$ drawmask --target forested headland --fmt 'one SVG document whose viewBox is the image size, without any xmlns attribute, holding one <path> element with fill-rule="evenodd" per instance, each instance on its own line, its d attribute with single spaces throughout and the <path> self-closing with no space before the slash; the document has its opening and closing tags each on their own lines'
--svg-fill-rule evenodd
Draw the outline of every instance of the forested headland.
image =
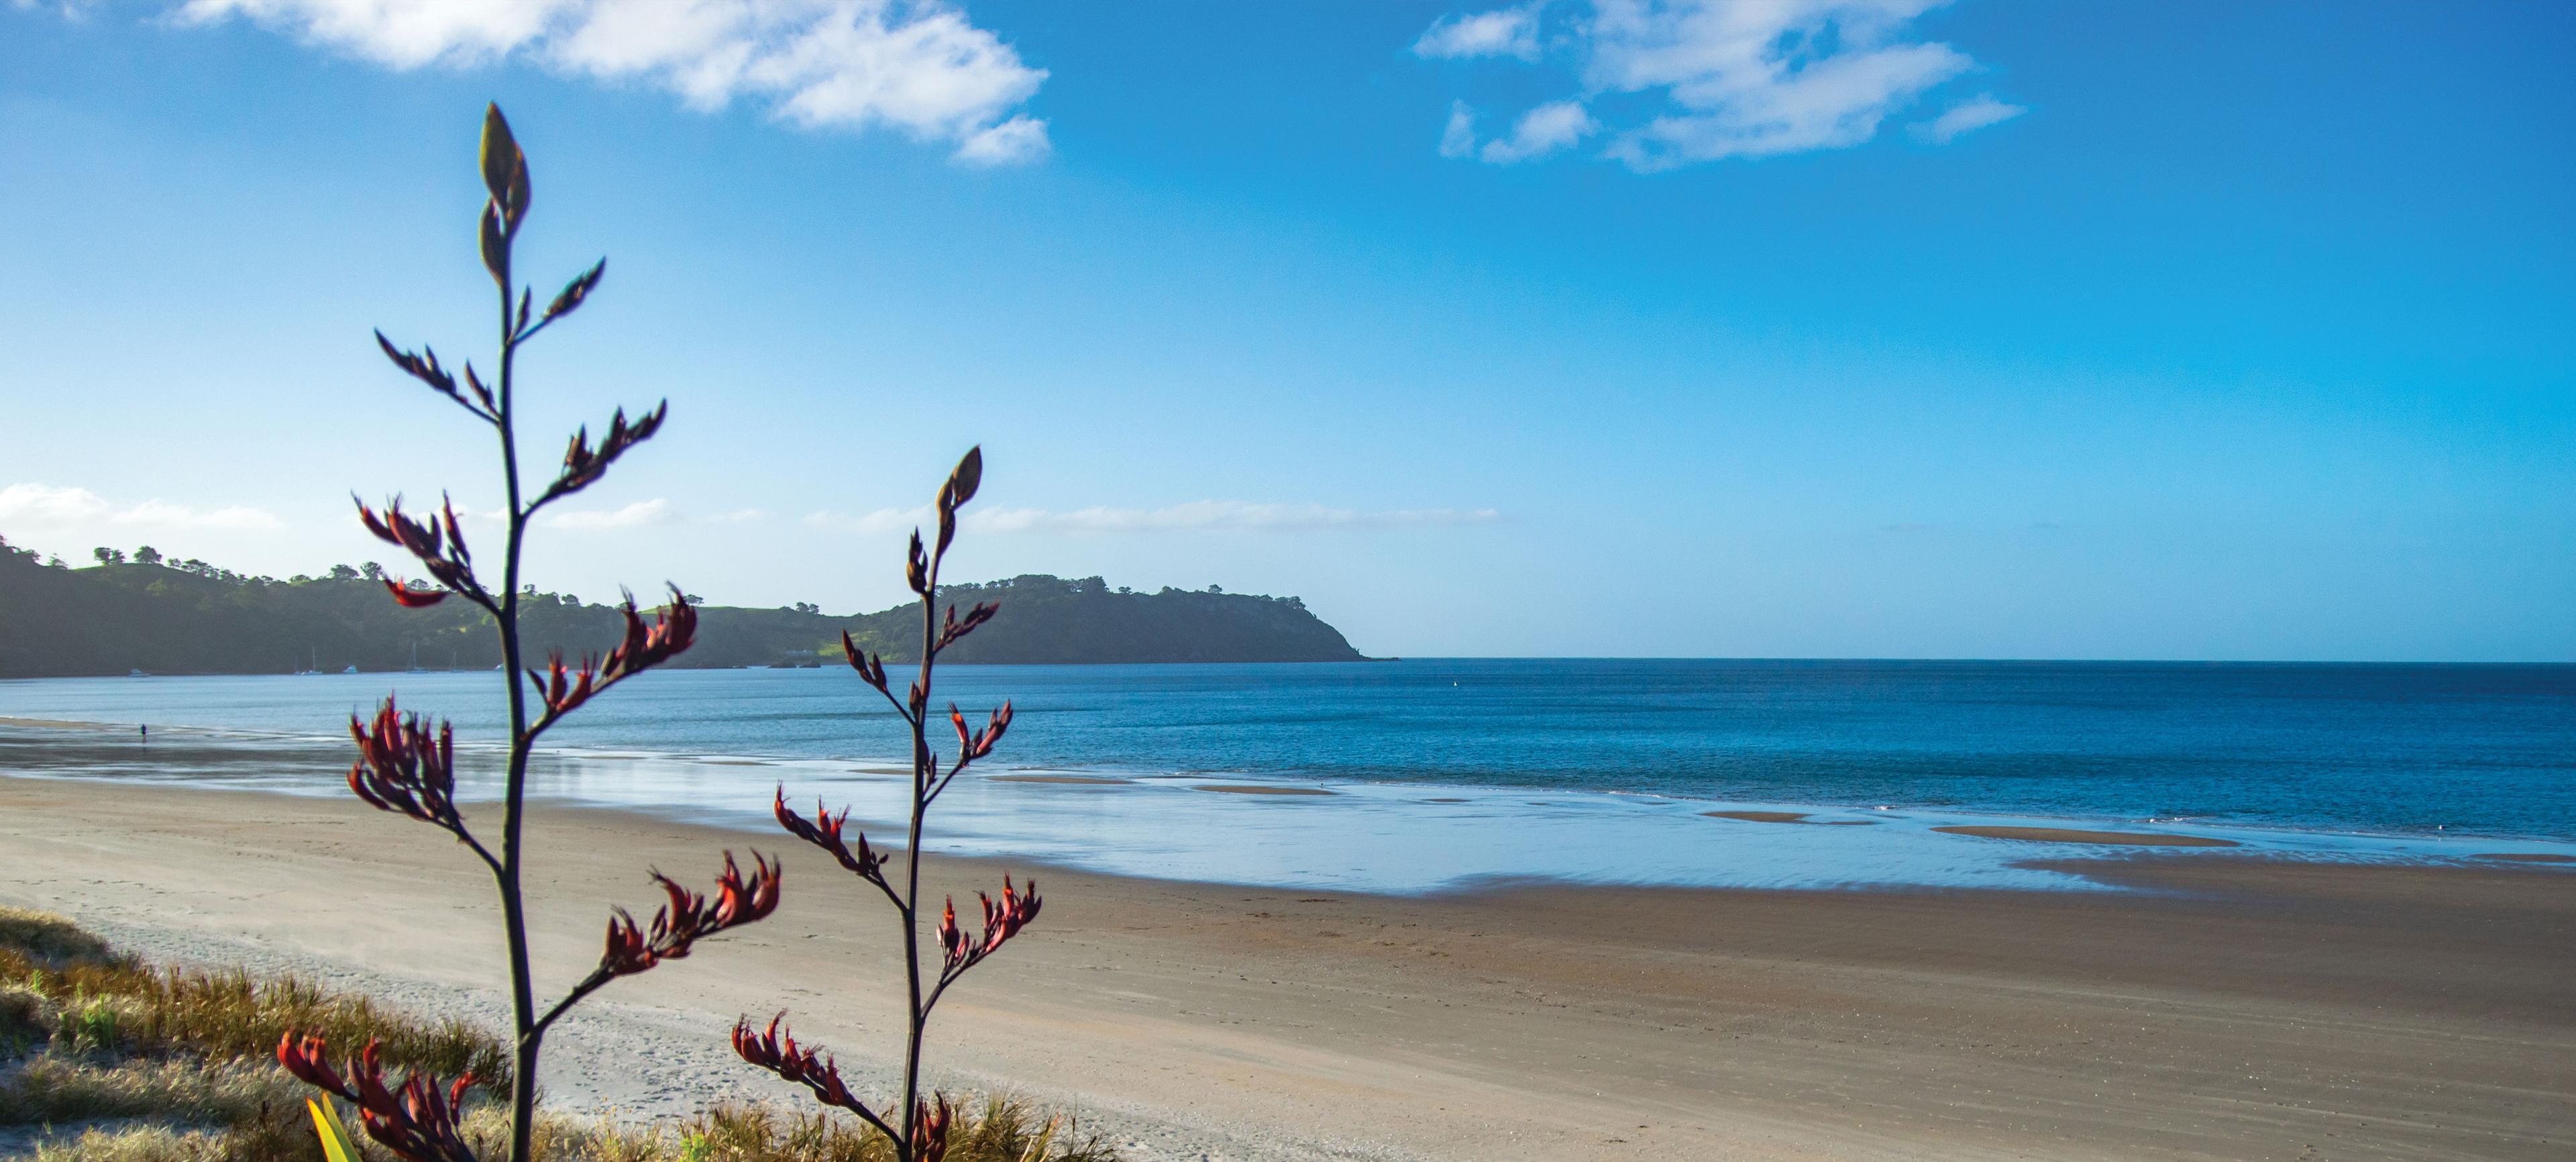
<svg viewBox="0 0 2576 1162">
<path fill-rule="evenodd" d="M 501 658 L 488 614 L 463 601 L 407 610 L 389 600 L 374 567 L 339 566 L 320 577 L 248 577 L 199 561 L 102 552 L 96 564 L 73 567 L 0 542 L 0 678 L 128 674 L 285 673 L 307 670 L 491 669 Z M 1001 616 L 942 654 L 945 661 L 969 663 L 1127 663 L 1361 661 L 1338 630 L 1315 617 L 1299 599 L 1166 589 L 1150 593 L 1111 588 L 1101 579 L 1029 575 L 991 583 L 946 585 L 942 594 L 963 609 L 979 601 L 999 602 Z M 811 604 L 777 608 L 701 606 L 697 644 L 670 665 L 700 668 L 840 664 L 842 631 L 891 662 L 914 660 L 920 639 L 917 605 L 868 614 L 828 615 Z M 526 630 L 535 649 L 603 650 L 616 642 L 622 622 L 614 607 L 533 591 L 522 595 Z"/>
</svg>

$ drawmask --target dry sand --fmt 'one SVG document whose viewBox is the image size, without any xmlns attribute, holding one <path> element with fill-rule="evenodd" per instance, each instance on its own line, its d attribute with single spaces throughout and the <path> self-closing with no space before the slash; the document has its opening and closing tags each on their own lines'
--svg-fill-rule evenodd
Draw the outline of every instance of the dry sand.
<svg viewBox="0 0 2576 1162">
<path fill-rule="evenodd" d="M 1270 1159 L 2564 1159 L 2576 1154 L 2576 881 L 2565 869 L 2503 865 L 2410 869 L 2288 864 L 2205 853 L 2069 865 L 2148 892 L 1876 893 L 1536 888 L 1427 899 L 1273 891 L 1039 871 L 1047 906 L 1038 924 L 959 988 L 935 1025 L 933 1055 L 955 1085 L 1002 1086 L 1083 1111 L 1141 1158 Z M 60 910 L 154 957 L 303 969 L 434 1012 L 500 1013 L 497 927 L 485 880 L 438 832 L 346 801 L 0 778 L 0 901 Z M 544 978 L 561 986 L 589 966 L 607 904 L 648 905 L 647 865 L 706 879 L 724 846 L 785 853 L 787 901 L 776 918 L 606 992 L 561 1029 L 546 1079 L 556 1101 L 638 1113 L 684 1108 L 714 1094 L 794 1096 L 728 1058 L 720 1037 L 737 1015 L 789 1009 L 799 1035 L 831 1045 L 849 1066 L 882 1067 L 894 1011 L 884 905 L 809 848 L 611 812 L 553 807 L 531 820 L 536 947 Z M 950 859 L 932 864 L 940 890 L 992 886 L 1003 867 Z"/>
</svg>

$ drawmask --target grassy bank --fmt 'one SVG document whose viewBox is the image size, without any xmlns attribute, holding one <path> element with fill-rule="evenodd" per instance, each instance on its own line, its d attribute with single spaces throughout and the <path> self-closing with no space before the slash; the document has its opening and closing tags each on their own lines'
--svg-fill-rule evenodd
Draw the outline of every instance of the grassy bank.
<svg viewBox="0 0 2576 1162">
<path fill-rule="evenodd" d="M 430 1023 L 294 978 L 156 968 L 117 951 L 60 916 L 0 907 L 0 1131 L 5 1151 L 47 1162 L 322 1162 L 303 1102 L 316 1093 L 288 1076 L 272 1055 L 288 1029 L 321 1033 L 337 1048 L 382 1039 L 384 1059 L 398 1071 L 425 1069 L 446 1078 L 469 1072 L 479 1078 L 466 1128 L 486 1156 L 496 1156 L 506 1135 L 507 1053 L 492 1035 L 463 1022 Z M 539 1126 L 539 1157 L 583 1162 L 885 1162 L 891 1145 L 873 1130 L 826 1115 L 762 1106 L 726 1105 L 689 1118 L 639 1127 L 554 1116 Z M 953 1135 L 948 1157 L 957 1162 L 1116 1162 L 1115 1152 L 1014 1101 L 989 1100 Z"/>
</svg>

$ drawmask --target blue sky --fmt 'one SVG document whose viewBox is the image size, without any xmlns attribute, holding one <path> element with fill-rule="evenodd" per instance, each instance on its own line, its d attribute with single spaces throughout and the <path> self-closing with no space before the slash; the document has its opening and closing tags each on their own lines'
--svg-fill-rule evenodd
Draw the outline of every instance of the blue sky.
<svg viewBox="0 0 2576 1162">
<path fill-rule="evenodd" d="M 278 576 L 384 555 L 346 515 L 350 490 L 497 506 L 486 442 L 469 420 L 384 367 L 367 329 L 459 359 L 489 351 L 489 288 L 472 251 L 477 111 L 497 98 L 531 153 L 536 195 L 521 253 L 544 291 L 605 253 L 603 291 L 526 357 L 531 441 L 669 396 L 671 427 L 536 539 L 535 580 L 596 599 L 670 578 L 717 602 L 877 609 L 900 598 L 899 531 L 960 450 L 980 440 L 992 465 L 958 575 L 1102 574 L 1115 584 L 1298 594 L 1371 654 L 2576 660 L 2575 10 L 2553 4 L 2044 4 L 1899 0 L 1703 6 L 1590 0 L 1509 9 L 1410 3 L 778 3 L 428 5 L 353 0 L 0 4 L 0 209 L 15 228 L 0 255 L 0 535 L 69 557 L 136 543 Z"/>
</svg>

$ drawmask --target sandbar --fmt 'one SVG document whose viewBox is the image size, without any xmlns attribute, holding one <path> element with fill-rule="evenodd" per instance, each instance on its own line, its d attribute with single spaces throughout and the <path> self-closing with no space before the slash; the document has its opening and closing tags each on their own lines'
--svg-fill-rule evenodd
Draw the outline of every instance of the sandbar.
<svg viewBox="0 0 2576 1162">
<path fill-rule="evenodd" d="M 1321 788 L 1244 784 L 1210 784 L 1193 786 L 1194 790 L 1220 793 L 1273 796 L 1327 796 L 1335 793 Z"/>
<path fill-rule="evenodd" d="M 1122 778 L 1046 775 L 1006 775 L 989 776 L 987 781 L 1048 784 L 1083 785 L 1117 785 L 1132 784 L 1134 780 Z"/>
</svg>

